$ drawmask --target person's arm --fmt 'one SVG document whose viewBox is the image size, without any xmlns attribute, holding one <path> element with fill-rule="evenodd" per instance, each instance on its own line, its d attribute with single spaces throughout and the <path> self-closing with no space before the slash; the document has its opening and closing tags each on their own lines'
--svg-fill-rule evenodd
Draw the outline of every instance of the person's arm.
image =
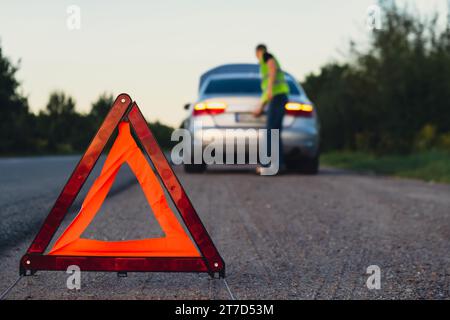
<svg viewBox="0 0 450 320">
<path fill-rule="evenodd" d="M 270 57 L 267 63 L 269 74 L 267 92 L 262 99 L 259 107 L 253 112 L 254 116 L 258 117 L 259 116 L 263 113 L 264 107 L 267 102 L 272 99 L 273 93 L 272 94 L 273 85 L 275 81 L 277 69 L 277 66 L 274 59 Z"/>
<path fill-rule="evenodd" d="M 263 113 L 264 107 L 266 103 L 267 102 L 263 100 L 262 99 L 260 103 L 253 112 L 253 115 L 256 117 L 258 117 Z"/>
</svg>

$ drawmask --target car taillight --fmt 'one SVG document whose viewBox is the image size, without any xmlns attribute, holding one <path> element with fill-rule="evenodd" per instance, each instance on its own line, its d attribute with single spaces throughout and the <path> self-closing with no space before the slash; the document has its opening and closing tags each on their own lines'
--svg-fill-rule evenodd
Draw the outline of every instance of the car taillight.
<svg viewBox="0 0 450 320">
<path fill-rule="evenodd" d="M 194 106 L 193 115 L 198 115 L 209 114 L 214 115 L 219 114 L 224 112 L 226 108 L 226 103 L 220 102 L 201 102 L 203 103 L 198 103 Z"/>
<path fill-rule="evenodd" d="M 293 116 L 306 117 L 312 117 L 314 109 L 312 105 L 310 104 L 298 103 L 294 102 L 290 102 L 285 105 L 286 113 Z"/>
</svg>

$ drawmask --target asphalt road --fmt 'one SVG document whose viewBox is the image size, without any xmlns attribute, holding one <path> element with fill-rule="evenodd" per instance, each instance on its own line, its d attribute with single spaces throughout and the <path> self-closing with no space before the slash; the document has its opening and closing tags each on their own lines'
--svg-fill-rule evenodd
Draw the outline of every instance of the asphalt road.
<svg viewBox="0 0 450 320">
<path fill-rule="evenodd" d="M 232 292 L 239 299 L 450 299 L 450 186 L 407 180 L 356 174 L 332 169 L 323 169 L 317 177 L 293 174 L 276 177 L 260 177 L 247 170 L 225 170 L 219 167 L 200 175 L 187 175 L 179 168 L 175 168 L 180 179 L 227 265 L 227 279 Z M 79 157 L 43 157 L 45 158 L 0 159 L 0 293 L 18 277 L 18 261 L 26 250 Z M 67 274 L 63 272 L 38 272 L 35 276 L 23 278 L 10 292 L 8 299 L 225 299 L 229 297 L 223 282 L 201 274 L 130 273 L 127 278 L 118 278 L 115 273 L 82 273 L 80 292 L 66 289 Z M 144 196 L 129 170 L 125 169 L 120 174 L 102 209 L 83 235 L 89 238 L 116 240 L 131 238 L 141 238 L 161 234 L 145 202 Z M 377 264 L 381 269 L 381 290 L 369 290 L 366 286 L 366 267 Z M 65 224 L 69 223 L 82 202 L 82 197 L 76 201 Z"/>
</svg>

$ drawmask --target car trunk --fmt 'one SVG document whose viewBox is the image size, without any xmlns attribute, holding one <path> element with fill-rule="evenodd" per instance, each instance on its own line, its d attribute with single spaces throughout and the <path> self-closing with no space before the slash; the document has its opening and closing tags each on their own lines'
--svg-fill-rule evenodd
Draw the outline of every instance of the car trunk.
<svg viewBox="0 0 450 320">
<path fill-rule="evenodd" d="M 254 117 L 252 113 L 260 104 L 260 96 L 241 96 L 239 97 L 217 97 L 207 100 L 225 102 L 227 105 L 225 112 L 216 115 L 212 115 L 215 125 L 219 127 L 234 128 L 244 128 L 248 127 L 255 128 L 264 128 L 266 125 L 266 115 L 264 114 L 259 117 Z M 285 121 L 289 119 L 285 119 L 283 126 L 290 125 Z"/>
</svg>

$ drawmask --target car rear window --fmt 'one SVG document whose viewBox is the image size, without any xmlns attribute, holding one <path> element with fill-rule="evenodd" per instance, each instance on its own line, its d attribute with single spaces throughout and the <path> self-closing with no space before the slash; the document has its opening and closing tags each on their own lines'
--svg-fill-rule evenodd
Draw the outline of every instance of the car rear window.
<svg viewBox="0 0 450 320">
<path fill-rule="evenodd" d="M 238 78 L 234 78 L 230 79 L 215 79 L 210 81 L 205 89 L 204 94 L 235 94 L 239 95 L 252 94 L 261 94 L 261 83 L 260 79 L 254 78 L 250 79 Z M 293 81 L 287 80 L 288 84 L 290 88 L 290 93 L 294 95 L 299 95 L 300 93 L 297 87 Z"/>
<path fill-rule="evenodd" d="M 233 79 L 221 79 L 211 80 L 208 84 L 205 90 L 204 94 L 260 94 L 261 92 L 260 82 L 259 79 L 249 79 L 235 78 Z"/>
<path fill-rule="evenodd" d="M 301 95 L 299 90 L 297 89 L 299 88 L 295 85 L 293 81 L 288 80 L 287 82 L 290 89 L 290 94 L 295 95 Z"/>
</svg>

